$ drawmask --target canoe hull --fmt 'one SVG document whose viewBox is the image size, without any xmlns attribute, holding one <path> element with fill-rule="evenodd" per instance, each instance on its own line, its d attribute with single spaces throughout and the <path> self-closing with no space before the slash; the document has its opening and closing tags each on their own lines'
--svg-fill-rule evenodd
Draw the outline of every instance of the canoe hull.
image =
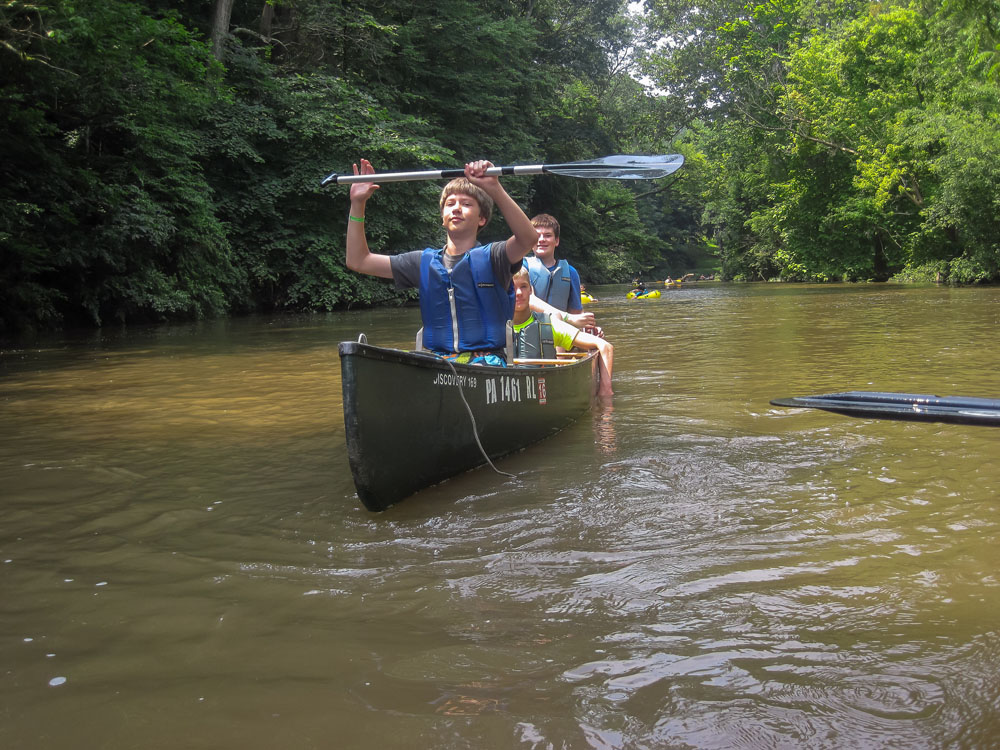
<svg viewBox="0 0 1000 750">
<path fill-rule="evenodd" d="M 554 367 L 515 367 L 503 368 L 449 364 L 432 355 L 378 347 L 356 342 L 341 342 L 340 348 L 346 440 L 350 466 L 361 503 L 371 511 L 380 511 L 420 490 L 485 463 L 468 413 L 471 408 L 482 447 L 493 460 L 557 433 L 589 409 L 596 389 L 597 359 L 593 354 L 571 364 Z"/>
</svg>

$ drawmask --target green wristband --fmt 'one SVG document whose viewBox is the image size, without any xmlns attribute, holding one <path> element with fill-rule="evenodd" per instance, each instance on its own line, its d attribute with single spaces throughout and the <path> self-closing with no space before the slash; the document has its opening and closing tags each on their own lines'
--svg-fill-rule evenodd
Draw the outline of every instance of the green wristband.
<svg viewBox="0 0 1000 750">
<path fill-rule="evenodd" d="M 365 219 L 364 217 L 356 217 L 352 215 L 349 214 L 349 220 L 362 223 L 366 220 Z"/>
</svg>

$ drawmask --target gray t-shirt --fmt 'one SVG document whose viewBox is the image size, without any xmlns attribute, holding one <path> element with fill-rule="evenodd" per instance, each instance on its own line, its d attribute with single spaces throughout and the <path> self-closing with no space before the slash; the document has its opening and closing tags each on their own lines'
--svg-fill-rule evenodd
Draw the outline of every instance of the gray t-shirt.
<svg viewBox="0 0 1000 750">
<path fill-rule="evenodd" d="M 390 256 L 391 268 L 396 289 L 420 288 L 421 258 L 424 252 L 419 250 Z M 500 241 L 489 244 L 489 248 L 494 276 L 501 288 L 509 290 L 511 286 L 512 276 L 521 266 L 521 261 L 511 264 L 506 251 L 507 241 Z M 450 255 L 446 252 L 442 256 L 442 262 L 449 271 L 464 255 Z"/>
</svg>

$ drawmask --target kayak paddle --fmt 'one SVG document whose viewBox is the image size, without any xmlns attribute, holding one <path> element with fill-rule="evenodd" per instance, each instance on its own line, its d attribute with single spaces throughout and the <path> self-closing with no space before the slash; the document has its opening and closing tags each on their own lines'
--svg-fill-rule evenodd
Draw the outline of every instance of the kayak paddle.
<svg viewBox="0 0 1000 750">
<path fill-rule="evenodd" d="M 490 168 L 485 171 L 487 176 L 548 174 L 593 179 L 659 179 L 672 173 L 683 165 L 684 157 L 678 154 L 648 156 L 638 155 L 612 155 L 588 161 L 557 164 L 522 165 Z M 332 173 L 322 180 L 321 185 L 372 182 L 382 183 L 421 180 L 449 179 L 464 176 L 464 168 L 403 172 L 389 172 L 357 175 Z"/>
<path fill-rule="evenodd" d="M 977 425 L 1000 426 L 1000 399 L 953 396 L 940 397 L 935 395 L 888 392 L 852 391 L 811 396 L 771 399 L 771 405 L 799 408 L 814 408 L 851 416 L 916 421 L 938 422 Z"/>
</svg>

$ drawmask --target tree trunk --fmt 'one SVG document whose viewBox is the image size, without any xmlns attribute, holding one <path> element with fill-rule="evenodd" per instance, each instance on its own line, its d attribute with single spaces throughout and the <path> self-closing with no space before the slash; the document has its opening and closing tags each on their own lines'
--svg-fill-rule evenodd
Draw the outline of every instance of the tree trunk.
<svg viewBox="0 0 1000 750">
<path fill-rule="evenodd" d="M 270 43 L 271 39 L 272 28 L 274 13 L 274 7 L 270 2 L 266 2 L 262 11 L 260 26 L 260 32 L 265 42 Z"/>
<path fill-rule="evenodd" d="M 211 35 L 212 51 L 214 57 L 220 61 L 222 60 L 225 40 L 228 35 L 232 11 L 234 0 L 216 0 L 215 11 L 212 27 Z"/>
</svg>

